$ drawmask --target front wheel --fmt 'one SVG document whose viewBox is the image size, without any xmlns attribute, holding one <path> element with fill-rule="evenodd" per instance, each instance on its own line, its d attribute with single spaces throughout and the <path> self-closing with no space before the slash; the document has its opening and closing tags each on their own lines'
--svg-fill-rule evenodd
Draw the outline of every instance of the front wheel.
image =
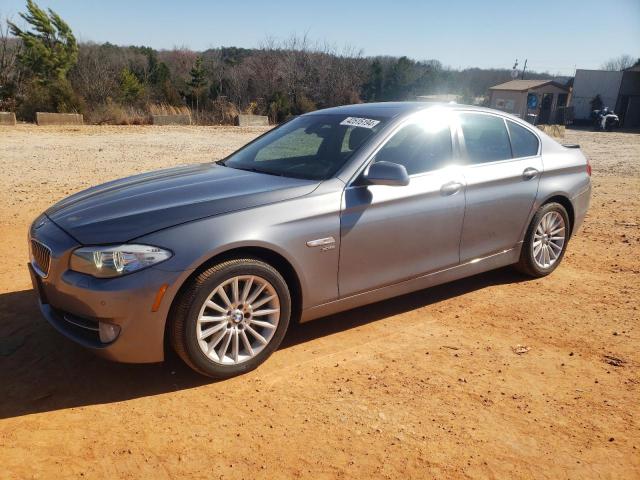
<svg viewBox="0 0 640 480">
<path fill-rule="evenodd" d="M 519 261 L 515 266 L 519 271 L 533 277 L 542 277 L 551 273 L 560 263 L 565 253 L 569 238 L 570 230 L 570 222 L 565 208 L 560 203 L 549 203 L 544 205 L 536 212 L 526 233 Z"/>
<path fill-rule="evenodd" d="M 171 342 L 178 355 L 192 368 L 202 374 L 219 379 L 232 377 L 254 369 L 263 362 L 277 349 L 285 334 L 289 323 L 291 308 L 291 300 L 288 287 L 282 276 L 270 265 L 259 260 L 249 258 L 229 260 L 216 265 L 204 271 L 191 281 L 180 296 L 172 310 L 170 328 Z"/>
</svg>

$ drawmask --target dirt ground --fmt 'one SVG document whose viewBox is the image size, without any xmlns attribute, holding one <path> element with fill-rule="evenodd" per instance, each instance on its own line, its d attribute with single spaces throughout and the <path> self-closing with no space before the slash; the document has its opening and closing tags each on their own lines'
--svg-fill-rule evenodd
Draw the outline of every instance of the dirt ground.
<svg viewBox="0 0 640 480">
<path fill-rule="evenodd" d="M 70 193 L 110 179 L 166 166 L 207 161 L 223 156 L 261 132 L 260 128 L 188 127 L 48 127 L 22 126 L 0 130 L 0 478 L 330 478 L 640 478 L 640 135 L 635 133 L 601 133 L 569 131 L 565 141 L 579 143 L 593 164 L 594 194 L 586 224 L 571 241 L 562 266 L 550 277 L 532 281 L 504 269 L 301 325 L 289 332 L 282 347 L 260 369 L 241 377 L 216 383 L 197 376 L 173 357 L 160 365 L 121 365 L 99 360 L 54 332 L 38 314 L 26 267 L 28 223 L 47 206 Z M 513 353 L 516 345 L 529 346 L 527 354 Z"/>
</svg>

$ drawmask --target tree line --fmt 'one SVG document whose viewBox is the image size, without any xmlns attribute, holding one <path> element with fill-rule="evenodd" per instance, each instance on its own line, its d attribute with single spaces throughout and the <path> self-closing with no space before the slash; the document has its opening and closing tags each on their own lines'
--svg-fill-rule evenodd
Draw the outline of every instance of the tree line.
<svg viewBox="0 0 640 480">
<path fill-rule="evenodd" d="M 463 103 L 476 103 L 487 91 L 489 87 L 512 79 L 509 69 L 450 69 L 436 60 L 418 61 L 405 57 L 366 57 L 354 48 L 339 49 L 331 45 L 296 36 L 283 41 L 268 39 L 257 48 L 222 47 L 198 52 L 187 49 L 158 50 L 143 46 L 119 46 L 111 44 L 79 43 L 67 23 L 52 10 L 43 10 L 32 0 L 27 0 L 25 12 L 20 14 L 25 27 L 7 21 L 0 28 L 0 110 L 13 110 L 21 120 L 33 120 L 36 111 L 81 112 L 88 123 L 145 123 L 149 113 L 156 111 L 180 112 L 189 109 L 196 122 L 206 124 L 231 123 L 240 112 L 268 115 L 272 122 L 279 122 L 291 116 L 322 108 L 358 102 L 412 100 L 421 95 L 452 93 L 460 95 Z M 527 79 L 552 78 L 548 73 L 527 72 Z"/>
</svg>

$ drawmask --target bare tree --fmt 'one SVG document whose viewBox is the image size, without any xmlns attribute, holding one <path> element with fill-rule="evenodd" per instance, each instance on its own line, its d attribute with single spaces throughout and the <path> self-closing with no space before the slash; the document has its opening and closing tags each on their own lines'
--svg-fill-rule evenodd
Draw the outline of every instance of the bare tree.
<svg viewBox="0 0 640 480">
<path fill-rule="evenodd" d="M 625 54 L 615 58 L 610 59 L 601 66 L 603 70 L 617 71 L 621 71 L 626 69 L 632 66 L 637 63 L 638 59 L 633 57 L 630 55 Z"/>
<path fill-rule="evenodd" d="M 485 93 L 489 87 L 509 79 L 509 69 L 474 69 L 458 70 L 445 67 L 437 60 L 416 61 L 405 57 L 364 57 L 361 50 L 348 46 L 341 48 L 329 43 L 311 40 L 307 35 L 294 35 L 285 39 L 266 38 L 257 49 L 225 47 L 196 52 L 184 47 L 158 51 L 146 47 L 118 46 L 107 43 L 101 45 L 85 43 L 79 45 L 78 61 L 69 76 L 74 93 L 81 99 L 87 113 L 104 111 L 106 118 L 128 109 L 148 109 L 151 103 L 166 103 L 176 106 L 186 105 L 194 93 L 191 71 L 197 57 L 201 57 L 207 88 L 199 89 L 198 98 L 201 122 L 229 122 L 240 111 L 269 115 L 274 122 L 315 109 L 366 101 L 411 99 L 418 95 L 437 93 L 458 93 L 472 99 Z M 21 108 L 31 97 L 16 60 L 20 44 L 0 23 L 0 102 L 4 99 L 3 108 Z M 123 92 L 123 74 L 126 70 L 131 80 L 144 86 L 143 93 L 135 102 Z M 624 56 L 606 65 L 618 69 L 634 63 L 630 56 Z M 530 72 L 530 79 L 547 78 L 550 76 Z M 6 98 L 12 98 L 13 107 L 7 105 Z M 8 96 L 6 86 L 11 85 L 13 89 Z"/>
<path fill-rule="evenodd" d="M 117 98 L 118 94 L 120 73 L 127 66 L 125 57 L 118 52 L 112 51 L 106 46 L 91 44 L 82 44 L 79 49 L 78 62 L 70 74 L 70 79 L 76 92 L 82 96 L 89 106 L 95 106 Z"/>
<path fill-rule="evenodd" d="M 198 55 L 197 53 L 185 47 L 175 47 L 171 50 L 165 51 L 160 51 L 158 55 L 158 59 L 167 63 L 172 71 L 174 78 L 182 80 L 184 82 L 188 81 L 189 77 L 189 73 Z"/>
<path fill-rule="evenodd" d="M 263 42 L 259 50 L 256 50 L 254 54 L 247 59 L 247 73 L 252 80 L 253 88 L 253 94 L 257 97 L 267 98 L 273 93 L 283 88 L 281 85 L 283 74 L 280 67 L 280 55 L 277 44 L 274 39 L 270 38 Z"/>
<path fill-rule="evenodd" d="M 16 105 L 16 101 L 21 83 L 20 81 L 21 71 L 18 64 L 18 58 L 21 48 L 21 42 L 16 38 L 10 35 L 8 20 L 0 16 L 0 110 L 14 110 Z"/>
<path fill-rule="evenodd" d="M 320 106 L 333 106 L 360 102 L 361 86 L 366 82 L 367 66 L 367 61 L 362 58 L 362 51 L 350 46 L 346 46 L 340 51 L 333 47 L 327 45 L 321 55 L 327 65 L 324 69 L 324 79 L 318 83 L 322 89 L 318 94 Z M 324 99 L 324 104 L 322 104 L 320 99 Z"/>
</svg>

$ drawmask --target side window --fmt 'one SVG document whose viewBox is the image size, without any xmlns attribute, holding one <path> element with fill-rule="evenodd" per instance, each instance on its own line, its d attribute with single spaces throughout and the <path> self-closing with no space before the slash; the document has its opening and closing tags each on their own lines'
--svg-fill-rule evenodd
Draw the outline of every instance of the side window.
<svg viewBox="0 0 640 480">
<path fill-rule="evenodd" d="M 407 173 L 411 175 L 439 169 L 451 163 L 453 157 L 450 128 L 446 122 L 435 127 L 431 124 L 415 123 L 405 126 L 395 133 L 376 154 L 374 161 L 385 161 L 400 164 L 406 167 Z"/>
<path fill-rule="evenodd" d="M 525 128 L 511 121 L 507 121 L 514 158 L 533 156 L 537 155 L 539 143 L 538 139 L 535 135 Z"/>
<path fill-rule="evenodd" d="M 346 128 L 339 153 L 348 155 L 357 149 L 373 134 L 373 130 L 367 128 L 355 127 L 350 126 Z"/>
<path fill-rule="evenodd" d="M 504 120 L 499 117 L 489 115 L 473 113 L 462 113 L 460 116 L 461 125 L 464 137 L 466 149 L 471 163 L 482 163 L 508 159 L 512 158 L 510 142 Z"/>
</svg>

